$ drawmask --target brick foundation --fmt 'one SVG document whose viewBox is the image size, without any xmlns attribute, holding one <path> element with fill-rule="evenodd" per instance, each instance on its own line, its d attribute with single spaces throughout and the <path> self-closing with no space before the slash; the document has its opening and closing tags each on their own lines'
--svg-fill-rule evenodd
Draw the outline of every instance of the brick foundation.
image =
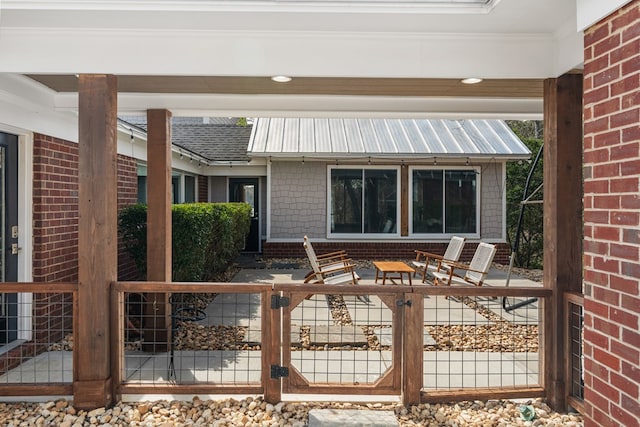
<svg viewBox="0 0 640 427">
<path fill-rule="evenodd" d="M 635 0 L 585 31 L 584 112 L 584 231 L 585 331 L 584 337 L 585 387 L 585 426 L 602 425 L 638 426 L 640 378 L 640 336 L 639 332 L 640 282 L 640 66 L 640 0 Z"/>
<path fill-rule="evenodd" d="M 337 250 L 346 250 L 350 257 L 357 259 L 369 259 L 373 260 L 390 259 L 411 259 L 415 258 L 414 250 L 419 249 L 438 254 L 443 254 L 448 243 L 428 243 L 402 242 L 398 243 L 372 242 L 316 242 L 312 240 L 314 250 L 319 254 Z M 263 257 L 268 258 L 305 258 L 306 254 L 303 248 L 301 239 L 299 243 L 295 242 L 281 243 L 263 241 Z M 509 262 L 510 249 L 507 243 L 496 244 L 498 249 L 493 262 L 504 264 Z M 478 243 L 467 242 L 464 248 L 460 260 L 464 262 L 470 262 Z"/>
</svg>

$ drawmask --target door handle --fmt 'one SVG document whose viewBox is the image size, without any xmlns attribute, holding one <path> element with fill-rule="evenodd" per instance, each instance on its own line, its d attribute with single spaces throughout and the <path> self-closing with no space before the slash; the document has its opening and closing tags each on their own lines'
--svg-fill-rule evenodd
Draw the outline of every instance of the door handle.
<svg viewBox="0 0 640 427">
<path fill-rule="evenodd" d="M 11 254 L 13 255 L 17 255 L 22 249 L 20 246 L 19 248 L 17 243 L 13 243 L 12 245 L 11 243 Z"/>
</svg>

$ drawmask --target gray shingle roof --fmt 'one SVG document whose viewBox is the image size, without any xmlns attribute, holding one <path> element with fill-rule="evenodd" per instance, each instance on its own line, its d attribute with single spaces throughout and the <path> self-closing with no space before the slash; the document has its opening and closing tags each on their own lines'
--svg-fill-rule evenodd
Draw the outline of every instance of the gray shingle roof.
<svg viewBox="0 0 640 427">
<path fill-rule="evenodd" d="M 181 147 L 198 154 L 212 161 L 248 161 L 247 150 L 251 133 L 251 125 L 244 127 L 233 125 L 189 124 L 172 125 L 172 141 L 174 145 Z"/>
<path fill-rule="evenodd" d="M 252 128 L 250 124 L 244 127 L 236 125 L 238 118 L 228 118 L 172 117 L 172 144 L 199 155 L 211 161 L 248 161 L 247 150 Z M 147 132 L 146 116 L 123 116 L 120 119 Z"/>
<path fill-rule="evenodd" d="M 443 157 L 504 158 L 509 159 L 528 158 L 531 154 L 527 148 L 502 120 L 385 119 L 292 118 L 259 118 L 254 123 L 254 133 L 248 148 L 249 156 L 254 157 L 276 156 L 285 157 L 359 157 L 368 156 L 396 158 L 409 156 L 416 157 Z"/>
</svg>

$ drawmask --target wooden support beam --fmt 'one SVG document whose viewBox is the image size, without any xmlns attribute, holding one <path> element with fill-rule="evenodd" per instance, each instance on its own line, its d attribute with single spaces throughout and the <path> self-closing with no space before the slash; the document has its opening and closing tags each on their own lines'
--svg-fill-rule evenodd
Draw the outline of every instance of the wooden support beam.
<svg viewBox="0 0 640 427">
<path fill-rule="evenodd" d="M 544 386 L 547 392 L 547 399 L 551 407 L 559 411 L 566 410 L 564 357 L 567 351 L 564 333 L 564 313 L 563 293 L 569 291 L 581 292 L 582 288 L 582 181 L 582 74 L 567 74 L 557 78 L 544 80 L 544 206 L 543 210 L 544 224 L 544 286 L 553 290 L 549 303 L 544 305 L 545 315 L 541 370 L 544 374 Z"/>
<path fill-rule="evenodd" d="M 148 172 L 147 185 L 147 200 L 148 204 L 147 219 L 147 281 L 172 282 L 172 232 L 171 209 L 172 198 L 171 175 L 171 112 L 163 109 L 147 110 L 147 168 Z M 146 296 L 145 313 L 144 338 L 143 350 L 155 352 L 167 350 L 170 339 L 171 316 L 167 293 L 150 293 Z"/>
<path fill-rule="evenodd" d="M 86 75 L 79 75 L 79 178 L 78 280 L 77 303 L 74 308 L 74 381 L 73 386 L 74 406 L 79 409 L 90 409 L 111 405 L 114 400 L 111 392 L 110 309 L 110 284 L 117 280 L 117 137 L 117 81 L 114 75 Z"/>
</svg>

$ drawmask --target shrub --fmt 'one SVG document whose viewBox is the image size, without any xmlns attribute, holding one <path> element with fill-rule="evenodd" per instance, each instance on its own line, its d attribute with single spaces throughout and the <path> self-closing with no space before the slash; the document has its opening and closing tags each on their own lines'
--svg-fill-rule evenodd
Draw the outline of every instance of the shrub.
<svg viewBox="0 0 640 427">
<path fill-rule="evenodd" d="M 243 247 L 250 225 L 250 205 L 243 203 L 193 203 L 193 204 L 172 205 L 172 281 L 210 281 L 227 266 Z M 119 215 L 119 231 L 128 252 L 133 259 L 142 277 L 146 277 L 147 225 L 146 217 L 147 205 L 137 204 L 123 209 Z"/>
</svg>

